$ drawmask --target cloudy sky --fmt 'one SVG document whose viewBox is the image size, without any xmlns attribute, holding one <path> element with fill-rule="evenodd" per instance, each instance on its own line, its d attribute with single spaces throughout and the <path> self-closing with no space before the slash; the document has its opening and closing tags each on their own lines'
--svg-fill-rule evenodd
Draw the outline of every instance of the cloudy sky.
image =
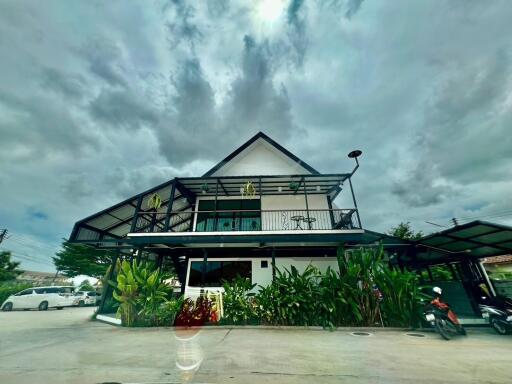
<svg viewBox="0 0 512 384">
<path fill-rule="evenodd" d="M 52 270 L 51 258 L 62 238 L 69 236 L 73 222 L 156 184 L 180 175 L 200 175 L 260 129 L 321 171 L 345 172 L 353 165 L 345 155 L 354 148 L 362 149 L 361 167 L 354 179 L 364 227 L 384 232 L 400 221 L 410 221 L 415 228 L 430 231 L 438 229 L 424 221 L 445 225 L 455 216 L 463 222 L 475 217 L 512 224 L 512 9 L 510 1 L 449 0 L 445 1 L 312 0 L 98 1 L 39 1 L 1 0 L 0 6 L 0 226 L 12 234 L 1 246 L 12 251 L 26 269 Z"/>
</svg>

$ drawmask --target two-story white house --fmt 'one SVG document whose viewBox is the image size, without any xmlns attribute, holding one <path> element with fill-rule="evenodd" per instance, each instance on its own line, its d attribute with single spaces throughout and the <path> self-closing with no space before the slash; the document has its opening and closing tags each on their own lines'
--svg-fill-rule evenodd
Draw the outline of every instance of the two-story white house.
<svg viewBox="0 0 512 384">
<path fill-rule="evenodd" d="M 228 280 L 237 275 L 248 277 L 254 284 L 265 285 L 271 281 L 275 272 L 273 266 L 282 269 L 293 265 L 301 270 L 311 263 L 324 270 L 329 266 L 336 267 L 336 250 L 341 245 L 353 245 L 379 241 L 379 234 L 362 229 L 351 179 L 358 166 L 357 158 L 361 151 L 354 151 L 349 155 L 355 159 L 355 169 L 348 173 L 322 174 L 264 134 L 261 131 L 200 177 L 178 177 L 141 193 L 76 223 L 70 238 L 71 242 L 84 243 L 98 247 L 115 249 L 120 257 L 155 259 L 159 265 L 173 264 L 185 293 L 192 296 L 202 289 L 217 289 L 222 286 L 222 280 Z M 350 194 L 352 206 L 339 208 L 332 203 L 341 192 Z"/>
</svg>

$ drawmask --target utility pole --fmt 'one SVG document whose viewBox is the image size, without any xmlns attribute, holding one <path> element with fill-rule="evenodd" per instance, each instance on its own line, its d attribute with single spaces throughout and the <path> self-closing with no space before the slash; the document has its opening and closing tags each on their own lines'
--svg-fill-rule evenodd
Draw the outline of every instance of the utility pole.
<svg viewBox="0 0 512 384">
<path fill-rule="evenodd" d="M 7 238 L 7 234 L 8 230 L 6 229 L 0 229 L 0 242 L 1 244 L 3 240 Z"/>
</svg>

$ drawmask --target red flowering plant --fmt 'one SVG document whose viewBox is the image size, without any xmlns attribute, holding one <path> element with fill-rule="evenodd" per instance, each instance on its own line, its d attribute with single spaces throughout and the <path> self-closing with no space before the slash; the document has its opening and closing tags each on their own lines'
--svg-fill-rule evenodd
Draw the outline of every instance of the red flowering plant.
<svg viewBox="0 0 512 384">
<path fill-rule="evenodd" d="M 176 318 L 175 325 L 181 327 L 201 326 L 208 322 L 216 322 L 216 315 L 212 310 L 213 304 L 211 300 L 203 296 L 199 296 L 195 302 L 188 297 L 183 303 L 182 309 Z"/>
</svg>

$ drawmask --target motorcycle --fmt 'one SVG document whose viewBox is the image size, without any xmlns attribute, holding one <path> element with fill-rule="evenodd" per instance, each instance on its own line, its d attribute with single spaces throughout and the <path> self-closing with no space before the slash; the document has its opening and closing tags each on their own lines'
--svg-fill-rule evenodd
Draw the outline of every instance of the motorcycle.
<svg viewBox="0 0 512 384">
<path fill-rule="evenodd" d="M 483 318 L 488 320 L 491 326 L 498 334 L 503 335 L 508 333 L 512 333 L 512 299 L 499 295 L 491 299 L 488 297 L 482 297 L 484 303 L 479 305 Z"/>
<path fill-rule="evenodd" d="M 435 297 L 427 306 L 424 314 L 426 319 L 445 340 L 450 340 L 455 334 L 466 335 L 466 332 L 464 328 L 460 323 L 455 313 L 450 309 L 449 305 L 441 300 L 442 289 L 438 287 L 434 287 L 433 290 Z"/>
</svg>

